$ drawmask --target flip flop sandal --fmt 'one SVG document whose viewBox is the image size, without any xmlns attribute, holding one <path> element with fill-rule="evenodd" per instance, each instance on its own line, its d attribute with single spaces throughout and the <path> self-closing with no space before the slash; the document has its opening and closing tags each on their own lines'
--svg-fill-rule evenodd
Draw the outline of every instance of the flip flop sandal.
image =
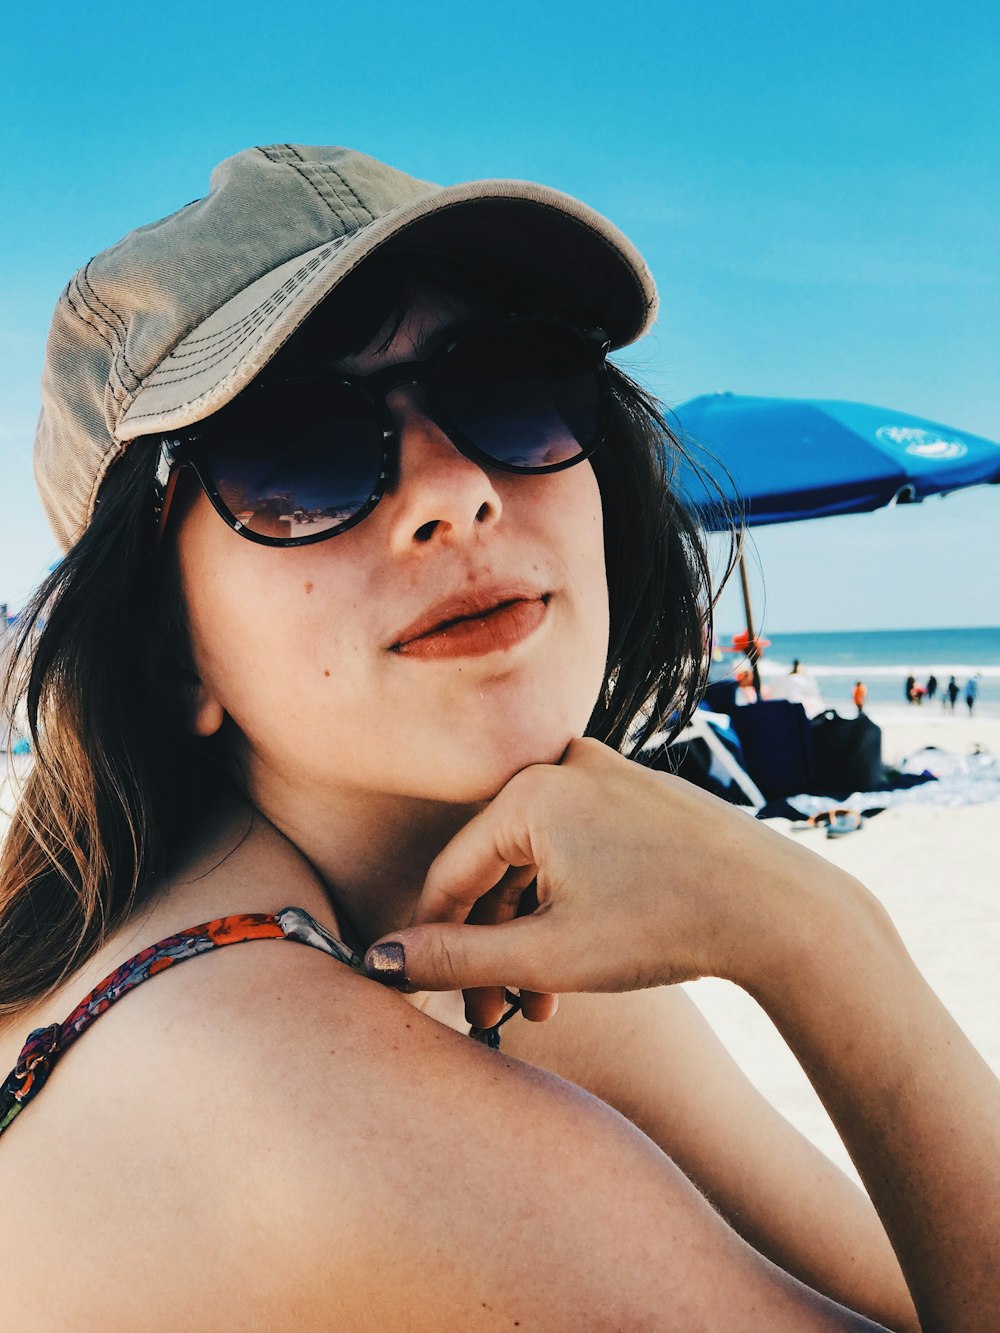
<svg viewBox="0 0 1000 1333">
<path fill-rule="evenodd" d="M 828 836 L 836 837 L 859 829 L 865 821 L 863 817 L 858 811 L 845 808 L 838 808 L 819 812 L 810 817 L 791 826 L 792 832 L 802 832 L 810 829 L 825 828 Z"/>
<path fill-rule="evenodd" d="M 865 821 L 861 813 L 855 810 L 842 809 L 828 812 L 830 817 L 826 827 L 826 838 L 832 838 L 839 837 L 860 830 L 863 826 Z"/>
</svg>

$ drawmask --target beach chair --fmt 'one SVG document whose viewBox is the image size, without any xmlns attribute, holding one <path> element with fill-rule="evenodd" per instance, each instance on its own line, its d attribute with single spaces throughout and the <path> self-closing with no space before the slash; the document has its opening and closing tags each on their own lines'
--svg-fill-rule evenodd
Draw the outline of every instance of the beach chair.
<svg viewBox="0 0 1000 1333">
<path fill-rule="evenodd" d="M 652 766 L 657 766 L 654 757 L 657 751 L 673 746 L 700 741 L 707 747 L 714 766 L 739 790 L 752 810 L 757 811 L 766 804 L 765 796 L 731 750 L 720 737 L 719 730 L 730 731 L 730 718 L 727 714 L 716 713 L 702 707 L 696 711 L 687 727 L 670 741 L 666 731 L 657 732 L 647 740 L 637 758 L 641 762 L 653 761 Z"/>
</svg>

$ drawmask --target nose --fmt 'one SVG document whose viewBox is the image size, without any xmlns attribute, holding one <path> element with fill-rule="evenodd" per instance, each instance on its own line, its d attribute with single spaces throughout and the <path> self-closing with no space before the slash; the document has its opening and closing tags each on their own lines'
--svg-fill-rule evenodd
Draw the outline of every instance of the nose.
<svg viewBox="0 0 1000 1333">
<path fill-rule="evenodd" d="M 502 511 L 502 502 L 487 471 L 461 452 L 427 412 L 422 393 L 413 386 L 396 388 L 387 400 L 398 430 L 399 471 L 392 493 L 392 548 L 401 552 L 434 542 L 462 542 L 496 523 Z"/>
</svg>

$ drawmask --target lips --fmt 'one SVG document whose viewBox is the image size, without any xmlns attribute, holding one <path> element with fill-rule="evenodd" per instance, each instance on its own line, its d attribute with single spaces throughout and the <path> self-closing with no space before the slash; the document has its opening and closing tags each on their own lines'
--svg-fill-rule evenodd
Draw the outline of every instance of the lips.
<svg viewBox="0 0 1000 1333">
<path fill-rule="evenodd" d="M 534 631 L 546 617 L 550 594 L 520 587 L 474 590 L 439 602 L 400 632 L 389 646 L 391 651 L 410 657 L 437 658 L 457 656 L 474 656 L 511 647 Z"/>
</svg>

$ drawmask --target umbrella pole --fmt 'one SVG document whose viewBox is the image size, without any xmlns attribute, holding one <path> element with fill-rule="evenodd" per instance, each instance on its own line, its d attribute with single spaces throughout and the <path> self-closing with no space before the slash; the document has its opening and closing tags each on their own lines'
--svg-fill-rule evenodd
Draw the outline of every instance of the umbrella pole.
<svg viewBox="0 0 1000 1333">
<path fill-rule="evenodd" d="M 748 639 L 747 653 L 750 662 L 754 689 L 759 700 L 761 685 L 758 665 L 759 654 L 752 612 L 748 577 L 744 552 L 740 550 L 739 567 Z"/>
</svg>

